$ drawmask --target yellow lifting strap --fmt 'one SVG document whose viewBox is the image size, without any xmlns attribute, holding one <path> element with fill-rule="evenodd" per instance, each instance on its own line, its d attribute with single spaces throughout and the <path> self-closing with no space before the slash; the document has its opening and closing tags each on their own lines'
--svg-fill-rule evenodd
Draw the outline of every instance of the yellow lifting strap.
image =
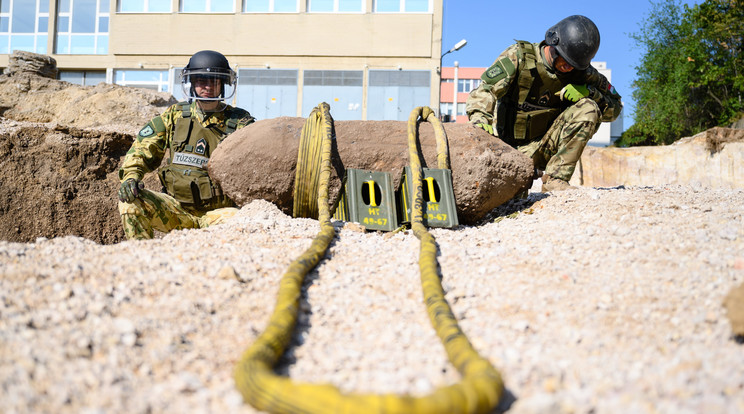
<svg viewBox="0 0 744 414">
<path fill-rule="evenodd" d="M 319 184 L 323 181 L 318 177 L 322 172 L 322 145 L 333 138 L 329 135 L 328 141 L 321 134 L 325 131 L 324 126 L 325 119 L 331 119 L 327 109 L 324 116 L 322 106 L 328 103 L 323 103 L 312 111 L 310 116 L 306 121 L 302 129 L 296 169 L 293 196 L 293 218 L 318 218 L 319 211 L 318 206 Z M 328 157 L 330 163 L 330 151 Z M 332 118 L 330 124 L 332 129 Z"/>
<path fill-rule="evenodd" d="M 503 384 L 500 374 L 488 361 L 477 353 L 459 327 L 445 298 L 438 274 L 436 258 L 436 243 L 421 222 L 422 212 L 422 170 L 415 143 L 418 119 L 420 115 L 432 122 L 436 129 L 441 127 L 430 108 L 417 108 L 412 113 L 408 123 L 409 148 L 415 193 L 412 223 L 414 233 L 421 241 L 419 265 L 425 304 L 432 324 L 445 347 L 449 360 L 463 377 L 459 383 L 437 389 L 429 396 L 415 397 L 388 394 L 382 395 L 342 394 L 335 386 L 323 384 L 298 384 L 273 372 L 273 368 L 288 346 L 297 320 L 301 290 L 305 275 L 320 262 L 336 233 L 331 223 L 328 202 L 328 185 L 331 169 L 330 159 L 332 123 L 328 104 L 322 103 L 314 110 L 306 122 L 307 134 L 303 130 L 303 136 L 322 141 L 317 203 L 321 229 L 309 248 L 291 264 L 281 280 L 275 309 L 265 330 L 244 353 L 237 365 L 234 374 L 236 385 L 245 400 L 257 409 L 272 413 L 399 413 L 404 414 L 443 413 L 489 413 L 497 405 L 503 393 Z"/>
</svg>

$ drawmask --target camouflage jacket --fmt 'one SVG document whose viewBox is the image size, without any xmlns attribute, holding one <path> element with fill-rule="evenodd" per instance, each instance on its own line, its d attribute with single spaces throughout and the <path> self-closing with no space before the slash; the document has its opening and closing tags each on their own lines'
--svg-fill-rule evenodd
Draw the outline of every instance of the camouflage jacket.
<svg viewBox="0 0 744 414">
<path fill-rule="evenodd" d="M 528 110 L 550 108 L 557 108 L 561 111 L 566 109 L 570 103 L 561 102 L 554 94 L 554 90 L 572 83 L 590 86 L 591 93 L 589 97 L 597 103 L 602 113 L 601 121 L 610 122 L 616 120 L 622 109 L 621 97 L 607 79 L 592 66 L 583 71 L 575 69 L 565 74 L 554 71 L 548 64 L 541 49 L 545 42 L 532 44 L 535 52 L 535 65 L 543 65 L 537 70 L 524 72 L 526 61 L 524 50 L 530 46 L 528 42 L 518 42 L 505 50 L 496 60 L 493 65 L 484 72 L 481 78 L 483 81 L 479 87 L 472 90 L 466 104 L 466 111 L 471 123 L 486 123 L 494 126 L 495 131 L 499 125 L 497 114 L 499 105 L 504 105 L 509 98 L 519 92 L 520 84 L 524 89 L 533 83 L 523 77 L 525 72 L 534 78 L 538 77 L 538 71 L 543 78 L 541 85 L 549 85 L 545 91 L 532 87 L 522 106 L 530 106 L 530 109 L 516 108 L 517 102 L 511 101 L 516 110 Z M 551 93 L 546 93 L 549 88 Z"/>
<path fill-rule="evenodd" d="M 167 149 L 171 147 L 176 132 L 176 121 L 183 117 L 182 102 L 171 106 L 162 114 L 152 119 L 141 129 L 127 154 L 119 171 L 119 177 L 121 181 L 131 178 L 141 180 L 145 174 L 158 168 L 161 163 Z M 189 105 L 191 116 L 205 128 L 216 130 L 224 134 L 227 128 L 228 121 L 232 119 L 237 121 L 235 129 L 241 128 L 256 121 L 247 111 L 227 105 L 223 111 L 208 113 L 203 112 L 196 103 L 193 102 Z"/>
</svg>

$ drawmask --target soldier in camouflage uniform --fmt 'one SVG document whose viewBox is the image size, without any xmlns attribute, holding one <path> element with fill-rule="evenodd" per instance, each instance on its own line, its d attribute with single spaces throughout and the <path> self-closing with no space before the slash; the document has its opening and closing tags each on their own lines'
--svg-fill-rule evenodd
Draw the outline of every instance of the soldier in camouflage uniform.
<svg viewBox="0 0 744 414">
<path fill-rule="evenodd" d="M 228 134 L 253 122 L 254 118 L 245 110 L 233 107 L 222 101 L 233 97 L 236 84 L 236 76 L 223 55 L 217 52 L 207 50 L 193 54 L 181 75 L 181 84 L 189 100 L 172 105 L 164 113 L 148 122 L 139 132 L 120 169 L 119 208 L 125 233 L 128 239 L 148 239 L 153 237 L 153 229 L 166 232 L 176 229 L 203 228 L 223 221 L 237 212 L 234 202 L 223 193 L 219 185 L 211 180 L 206 169 L 206 164 L 214 150 Z M 142 180 L 145 174 L 159 167 L 167 149 L 169 154 L 168 163 L 157 172 L 166 193 L 145 190 Z"/>
<path fill-rule="evenodd" d="M 472 91 L 465 105 L 469 120 L 532 158 L 536 171 L 542 170 L 543 192 L 572 188 L 568 183 L 587 143 L 599 128 L 600 123 L 615 121 L 622 109 L 621 98 L 609 81 L 589 64 L 599 48 L 599 32 L 593 21 L 583 16 L 575 15 L 565 18 L 547 30 L 544 41 L 537 43 L 519 41 L 505 50 L 483 74 L 481 85 Z"/>
</svg>

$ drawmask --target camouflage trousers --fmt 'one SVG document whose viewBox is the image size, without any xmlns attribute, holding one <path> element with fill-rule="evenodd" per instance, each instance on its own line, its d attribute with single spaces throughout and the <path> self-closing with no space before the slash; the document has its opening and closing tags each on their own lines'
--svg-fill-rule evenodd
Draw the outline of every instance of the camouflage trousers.
<svg viewBox="0 0 744 414">
<path fill-rule="evenodd" d="M 532 159 L 535 167 L 553 178 L 569 181 L 587 143 L 597 131 L 601 123 L 600 119 L 601 113 L 597 104 L 589 98 L 583 98 L 561 113 L 541 139 L 518 147 L 517 149 Z"/>
<path fill-rule="evenodd" d="M 153 239 L 154 229 L 165 233 L 174 230 L 197 228 L 203 228 L 223 222 L 237 213 L 238 208 L 222 208 L 209 211 L 198 211 L 186 208 L 172 197 L 166 194 L 143 189 L 133 203 L 119 202 L 118 208 L 120 213 L 125 234 L 128 239 Z"/>
</svg>

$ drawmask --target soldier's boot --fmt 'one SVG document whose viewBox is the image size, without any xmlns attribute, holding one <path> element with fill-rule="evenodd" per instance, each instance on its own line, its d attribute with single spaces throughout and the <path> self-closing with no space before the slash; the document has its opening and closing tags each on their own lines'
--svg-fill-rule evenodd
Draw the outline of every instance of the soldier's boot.
<svg viewBox="0 0 744 414">
<path fill-rule="evenodd" d="M 542 193 L 549 192 L 558 191 L 562 191 L 570 189 L 576 189 L 576 187 L 570 185 L 567 181 L 549 176 L 551 175 L 544 174 L 542 177 Z"/>
</svg>

